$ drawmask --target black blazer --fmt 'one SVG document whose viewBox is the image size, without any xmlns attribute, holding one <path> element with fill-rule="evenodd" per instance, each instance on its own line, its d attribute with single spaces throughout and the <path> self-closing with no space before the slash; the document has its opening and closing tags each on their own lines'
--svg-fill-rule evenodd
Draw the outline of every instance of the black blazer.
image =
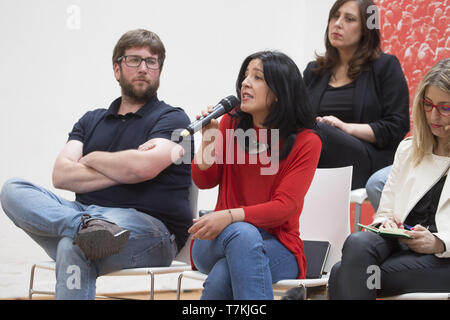
<svg viewBox="0 0 450 320">
<path fill-rule="evenodd" d="M 408 132 L 410 128 L 409 111 L 409 95 L 407 83 L 399 62 L 396 56 L 382 53 L 378 59 L 367 64 L 355 82 L 355 90 L 353 116 L 356 122 L 369 124 L 373 130 L 376 138 L 376 144 L 367 143 L 369 153 L 377 167 L 381 168 L 386 165 L 392 164 L 394 155 L 398 145 Z M 317 66 L 315 61 L 308 64 L 304 72 L 304 80 L 307 86 L 313 110 L 317 114 L 323 96 L 332 75 L 328 72 L 321 76 L 317 72 L 313 71 Z"/>
</svg>

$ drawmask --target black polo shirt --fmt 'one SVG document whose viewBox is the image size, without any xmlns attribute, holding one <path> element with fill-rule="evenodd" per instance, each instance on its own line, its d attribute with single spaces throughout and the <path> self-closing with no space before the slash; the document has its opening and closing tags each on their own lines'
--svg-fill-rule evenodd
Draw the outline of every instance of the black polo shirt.
<svg viewBox="0 0 450 320">
<path fill-rule="evenodd" d="M 136 149 L 142 144 L 153 138 L 163 138 L 171 140 L 173 131 L 185 128 L 190 122 L 188 117 L 181 108 L 174 108 L 159 100 L 155 95 L 135 113 L 130 113 L 123 115 L 117 114 L 121 102 L 121 98 L 116 99 L 108 109 L 98 109 L 88 112 L 74 125 L 73 130 L 69 134 L 69 140 L 77 140 L 83 142 L 83 155 L 96 151 L 114 152 L 123 150 Z M 76 200 L 87 205 L 97 205 L 107 207 L 134 208 L 142 212 L 149 214 L 163 222 L 171 233 L 175 235 L 178 249 L 184 245 L 188 237 L 187 229 L 192 225 L 192 215 L 189 204 L 189 189 L 191 181 L 190 159 L 186 159 L 180 164 L 172 164 L 153 179 L 138 184 L 123 184 L 92 192 L 76 194 Z M 189 139 L 191 153 L 186 156 L 194 157 L 193 139 Z"/>
</svg>

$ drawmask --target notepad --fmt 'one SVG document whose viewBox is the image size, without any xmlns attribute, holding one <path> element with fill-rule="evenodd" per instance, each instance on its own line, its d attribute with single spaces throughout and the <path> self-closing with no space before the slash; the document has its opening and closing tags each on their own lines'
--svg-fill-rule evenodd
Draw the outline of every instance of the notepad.
<svg viewBox="0 0 450 320">
<path fill-rule="evenodd" d="M 384 228 L 380 229 L 372 226 L 363 225 L 359 223 L 358 224 L 359 226 L 367 230 L 378 234 L 382 236 L 391 237 L 395 237 L 411 239 L 413 238 L 407 234 L 405 229 L 395 228 Z"/>
</svg>

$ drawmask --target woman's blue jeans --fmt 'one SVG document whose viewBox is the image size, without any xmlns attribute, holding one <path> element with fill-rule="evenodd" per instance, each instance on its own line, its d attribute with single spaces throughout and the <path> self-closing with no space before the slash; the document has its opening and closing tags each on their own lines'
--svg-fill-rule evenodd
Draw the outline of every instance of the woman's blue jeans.
<svg viewBox="0 0 450 320">
<path fill-rule="evenodd" d="M 273 293 L 272 284 L 283 279 L 293 279 L 297 278 L 299 271 L 296 257 L 273 236 L 264 230 L 257 228 L 251 224 L 243 222 L 237 222 L 231 224 L 223 230 L 221 234 L 214 240 L 195 240 L 193 247 L 193 260 L 196 267 L 199 271 L 208 275 L 201 298 L 207 300 L 254 300 L 273 299 Z"/>
<path fill-rule="evenodd" d="M 377 171 L 371 175 L 367 182 L 365 186 L 368 198 L 371 204 L 375 211 L 379 210 L 378 209 L 382 193 L 383 190 L 389 176 L 390 172 L 393 166 L 391 165 Z"/>
<path fill-rule="evenodd" d="M 141 267 L 164 266 L 170 265 L 177 252 L 175 240 L 162 222 L 147 214 L 138 211 L 134 209 L 101 207 L 94 205 L 88 206 L 78 202 L 66 200 L 45 189 L 21 179 L 9 179 L 3 186 L 0 196 L 1 204 L 5 213 L 18 227 L 22 229 L 45 250 L 50 257 L 56 261 L 56 299 L 95 299 L 96 278 L 107 273 L 121 269 Z M 101 219 L 113 222 L 121 227 L 130 231 L 130 237 L 124 249 L 119 253 L 100 260 L 93 261 L 87 260 L 78 246 L 73 244 L 73 239 L 81 227 L 81 218 L 82 214 L 88 214 L 95 219 Z"/>
</svg>

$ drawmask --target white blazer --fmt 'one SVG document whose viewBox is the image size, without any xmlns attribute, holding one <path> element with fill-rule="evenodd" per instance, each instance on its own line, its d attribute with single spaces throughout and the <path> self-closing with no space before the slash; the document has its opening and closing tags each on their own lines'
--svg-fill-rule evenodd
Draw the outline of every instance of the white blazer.
<svg viewBox="0 0 450 320">
<path fill-rule="evenodd" d="M 450 165 L 450 157 L 438 156 L 431 153 L 426 154 L 418 166 L 414 167 L 412 156 L 412 138 L 407 138 L 400 143 L 395 155 L 393 166 L 388 179 L 383 190 L 379 207 L 372 223 L 378 223 L 382 222 L 389 217 L 392 217 L 399 221 L 404 222 L 410 212 L 425 194 L 449 171 Z M 450 257 L 450 180 L 447 175 L 439 201 L 435 218 L 437 230 L 439 232 L 433 234 L 445 243 L 446 251 L 441 254 L 435 254 L 440 258 L 446 258 Z"/>
</svg>

